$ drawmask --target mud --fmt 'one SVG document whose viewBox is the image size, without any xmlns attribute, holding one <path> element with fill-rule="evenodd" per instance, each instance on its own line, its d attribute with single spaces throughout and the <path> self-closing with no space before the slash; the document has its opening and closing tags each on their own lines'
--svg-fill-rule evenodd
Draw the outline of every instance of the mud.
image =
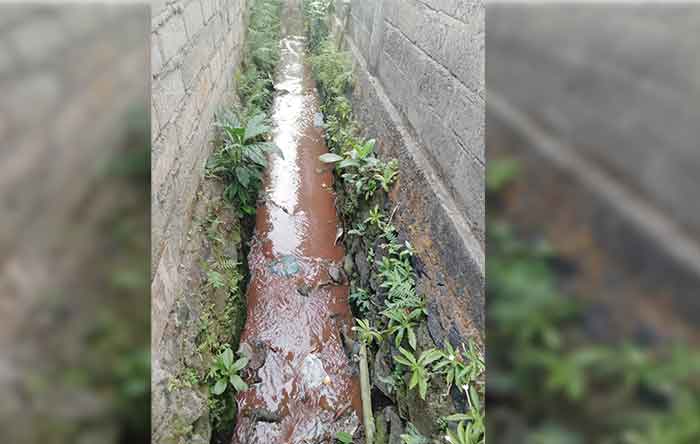
<svg viewBox="0 0 700 444">
<path fill-rule="evenodd" d="M 348 302 L 347 278 L 343 271 L 344 248 L 336 242 L 339 223 L 335 208 L 332 171 L 317 158 L 327 151 L 322 131 L 318 98 L 309 68 L 304 63 L 304 40 L 300 6 L 292 0 L 283 12 L 282 55 L 275 86 L 277 93 L 273 109 L 274 140 L 285 157 L 271 156 L 256 217 L 256 236 L 248 259 L 252 275 L 247 293 L 248 313 L 241 339 L 240 352 L 251 356 L 251 363 L 243 375 L 250 388 L 237 395 L 238 417 L 233 443 L 331 443 L 338 430 L 353 433 L 358 429 L 361 405 L 356 368 L 351 358 L 353 345 L 351 337 L 352 316 Z"/>
</svg>

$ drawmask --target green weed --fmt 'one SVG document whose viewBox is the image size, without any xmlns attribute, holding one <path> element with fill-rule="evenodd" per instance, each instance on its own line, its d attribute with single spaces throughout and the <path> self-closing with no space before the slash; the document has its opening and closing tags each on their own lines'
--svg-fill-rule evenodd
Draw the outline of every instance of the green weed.
<svg viewBox="0 0 700 444">
<path fill-rule="evenodd" d="M 349 299 L 354 305 L 361 314 L 367 314 L 371 308 L 371 304 L 370 295 L 368 291 L 362 288 L 358 288 L 350 294 Z"/>
<path fill-rule="evenodd" d="M 478 378 L 485 370 L 485 365 L 483 359 L 472 341 L 469 342 L 469 352 L 464 346 L 464 352 L 454 348 L 449 341 L 446 340 L 441 354 L 441 358 L 434 368 L 435 371 L 441 371 L 444 375 L 448 390 L 454 384 L 458 387 L 463 389 Z"/>
<path fill-rule="evenodd" d="M 421 399 L 425 399 L 431 373 L 429 369 L 430 364 L 441 358 L 440 350 L 434 349 L 430 349 L 425 351 L 417 358 L 409 351 L 399 346 L 400 355 L 395 356 L 394 359 L 399 364 L 406 366 L 411 375 L 408 386 L 409 390 L 418 387 L 419 394 Z"/>
<path fill-rule="evenodd" d="M 341 432 L 337 432 L 335 435 L 335 440 L 343 444 L 351 444 L 353 441 L 353 437 L 349 433 L 342 431 Z"/>
<path fill-rule="evenodd" d="M 406 337 L 412 349 L 416 351 L 417 341 L 415 330 L 425 313 L 422 308 L 415 308 L 411 310 L 398 307 L 391 307 L 381 313 L 389 319 L 388 332 L 394 336 L 396 347 L 400 347 L 405 336 Z"/>
<path fill-rule="evenodd" d="M 223 180 L 225 184 L 224 197 L 229 203 L 237 203 L 242 212 L 252 215 L 255 211 L 255 199 L 262 182 L 262 173 L 267 164 L 266 153 L 273 152 L 281 155 L 281 151 L 272 143 L 265 140 L 271 129 L 267 124 L 265 115 L 261 113 L 255 115 L 246 122 L 242 122 L 234 112 L 224 112 L 216 123 L 221 132 L 221 148 L 214 153 L 210 158 L 207 165 L 208 174 Z"/>
<path fill-rule="evenodd" d="M 400 435 L 403 444 L 429 444 L 430 442 L 429 438 L 426 437 L 419 433 L 413 424 L 408 423 L 406 429 L 407 433 Z"/>
<path fill-rule="evenodd" d="M 368 346 L 374 343 L 378 343 L 383 340 L 383 336 L 381 332 L 377 330 L 372 327 L 368 320 L 356 319 L 357 326 L 352 328 L 358 335 L 359 340 L 364 343 Z"/>
<path fill-rule="evenodd" d="M 211 392 L 215 395 L 220 395 L 224 393 L 228 387 L 232 387 L 236 391 L 242 391 L 249 388 L 239 375 L 240 371 L 247 366 L 249 359 L 244 356 L 234 361 L 234 355 L 231 349 L 227 347 L 217 356 L 208 373 L 208 377 L 211 382 Z"/>
</svg>

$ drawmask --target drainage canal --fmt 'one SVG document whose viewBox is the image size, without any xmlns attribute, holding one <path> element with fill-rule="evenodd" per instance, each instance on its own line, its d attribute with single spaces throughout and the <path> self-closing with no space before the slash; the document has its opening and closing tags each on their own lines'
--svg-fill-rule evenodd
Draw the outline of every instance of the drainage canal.
<svg viewBox="0 0 700 444">
<path fill-rule="evenodd" d="M 347 279 L 343 270 L 344 248 L 335 241 L 339 223 L 335 208 L 331 168 L 317 160 L 326 150 L 318 99 L 310 71 L 304 61 L 305 42 L 302 18 L 298 5 L 288 4 L 283 12 L 283 33 L 281 58 L 275 86 L 277 92 L 273 108 L 274 140 L 284 156 L 271 156 L 256 217 L 256 234 L 249 258 L 251 279 L 247 292 L 248 313 L 241 339 L 240 352 L 251 357 L 248 370 L 252 385 L 237 395 L 239 412 L 234 438 L 237 443 L 285 443 L 330 442 L 339 431 L 353 433 L 360 423 L 360 398 L 359 381 L 350 358 L 352 342 L 349 338 L 352 320 L 348 299 Z"/>
</svg>

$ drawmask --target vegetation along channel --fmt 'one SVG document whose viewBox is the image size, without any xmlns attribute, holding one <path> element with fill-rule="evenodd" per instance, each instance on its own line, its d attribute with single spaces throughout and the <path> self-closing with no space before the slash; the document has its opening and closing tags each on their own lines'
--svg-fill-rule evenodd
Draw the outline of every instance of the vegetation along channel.
<svg viewBox="0 0 700 444">
<path fill-rule="evenodd" d="M 515 157 L 495 135 L 492 146 L 499 155 L 489 161 L 487 192 L 489 196 L 488 259 L 489 281 L 488 329 L 489 333 L 489 434 L 499 443 L 555 444 L 570 443 L 650 444 L 654 443 L 685 444 L 700 442 L 700 389 L 700 354 L 697 350 L 697 335 L 672 331 L 681 323 L 643 324 L 634 307 L 625 306 L 619 321 L 615 317 L 615 309 L 601 303 L 606 298 L 616 303 L 627 295 L 618 280 L 596 279 L 597 268 L 619 277 L 625 271 L 589 246 L 585 254 L 572 254 L 564 249 L 581 243 L 581 228 L 571 224 L 565 225 L 566 236 L 557 238 L 555 222 L 532 222 L 522 215 L 523 207 L 529 215 L 537 205 L 549 204 L 548 197 L 533 191 L 533 174 L 528 174 L 526 156 Z M 638 295 L 654 289 L 647 287 L 628 289 Z"/>
<path fill-rule="evenodd" d="M 169 388 L 171 398 L 186 414 L 190 401 L 178 399 L 183 388 L 206 394 L 206 420 L 174 422 L 166 434 L 169 442 L 199 442 L 203 436 L 215 443 L 457 443 L 484 443 L 484 357 L 478 341 L 435 341 L 428 330 L 426 296 L 417 287 L 417 270 L 421 260 L 394 222 L 396 207 L 388 197 L 401 173 L 398 160 L 382 158 L 355 118 L 350 100 L 355 76 L 350 55 L 342 50 L 343 27 L 333 26 L 334 2 L 327 0 L 253 0 L 247 3 L 247 30 L 240 71 L 236 78 L 237 104 L 217 113 L 215 148 L 207 163 L 207 181 L 198 198 L 207 208 L 197 215 L 202 243 L 200 306 L 190 307 L 197 324 L 194 355 L 184 359 Z"/>
</svg>

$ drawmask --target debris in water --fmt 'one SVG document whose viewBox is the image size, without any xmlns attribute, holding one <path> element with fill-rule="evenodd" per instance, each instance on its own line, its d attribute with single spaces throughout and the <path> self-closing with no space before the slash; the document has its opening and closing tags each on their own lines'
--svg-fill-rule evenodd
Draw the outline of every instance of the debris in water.
<svg viewBox="0 0 700 444">
<path fill-rule="evenodd" d="M 302 366 L 302 374 L 304 389 L 311 390 L 319 387 L 325 383 L 327 378 L 330 384 L 330 377 L 325 370 L 321 361 L 315 354 L 308 354 L 304 360 Z"/>
<path fill-rule="evenodd" d="M 251 418 L 253 422 L 279 423 L 281 420 L 281 416 L 276 413 L 264 408 L 257 408 L 245 413 L 247 416 Z"/>
<path fill-rule="evenodd" d="M 337 245 L 339 240 L 341 239 L 344 233 L 343 227 L 341 226 L 340 226 L 337 228 L 335 240 L 334 244 Z"/>
<path fill-rule="evenodd" d="M 279 276 L 288 277 L 292 276 L 296 274 L 300 271 L 300 267 L 298 262 L 296 258 L 292 255 L 286 255 L 277 260 L 272 262 L 270 268 L 273 273 Z"/>
<path fill-rule="evenodd" d="M 309 285 L 305 284 L 301 284 L 298 288 L 297 286 L 297 292 L 301 295 L 305 297 L 309 297 L 312 289 Z"/>
</svg>

